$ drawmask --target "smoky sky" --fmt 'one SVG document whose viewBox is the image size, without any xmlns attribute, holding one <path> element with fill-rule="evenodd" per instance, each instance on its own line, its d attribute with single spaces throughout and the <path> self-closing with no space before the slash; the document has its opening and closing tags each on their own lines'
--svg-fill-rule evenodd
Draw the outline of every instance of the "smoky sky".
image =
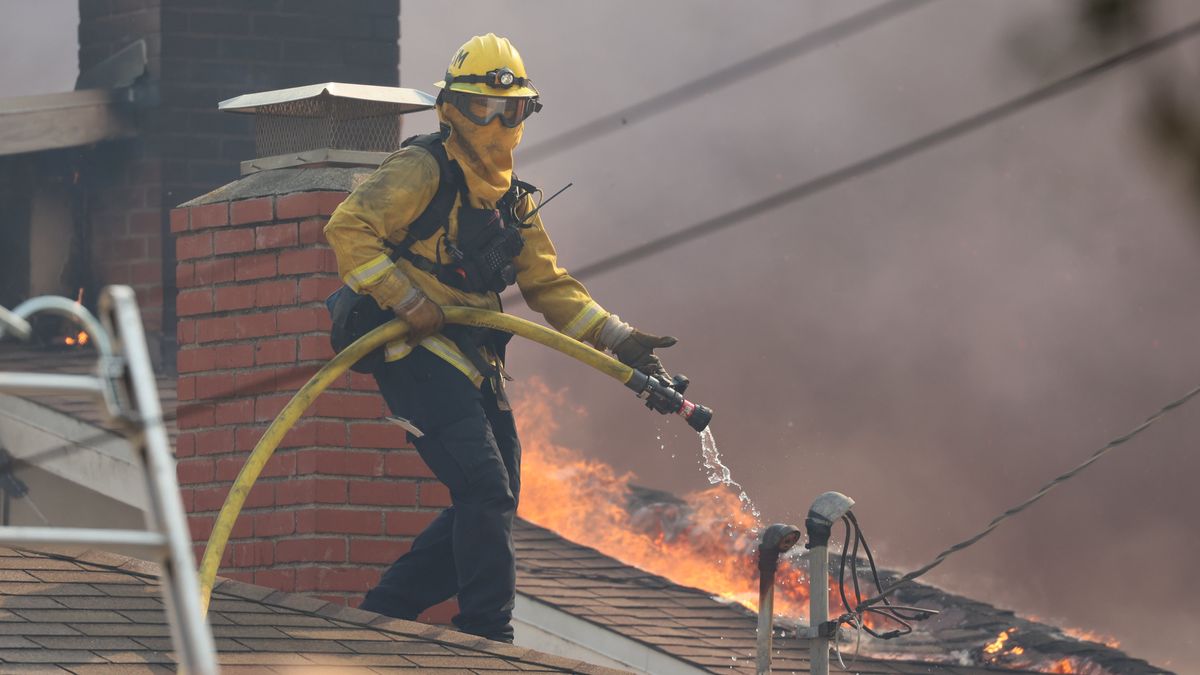
<svg viewBox="0 0 1200 675">
<path fill-rule="evenodd" d="M 5 19 L 0 28 L 0 97 L 46 94 L 72 90 L 78 73 L 78 47 L 77 30 L 79 13 L 77 0 L 0 0 L 0 7 L 5 13 Z"/>
<path fill-rule="evenodd" d="M 668 367 L 691 376 L 693 398 L 716 409 L 713 429 L 728 466 L 770 520 L 800 523 L 813 497 L 829 489 L 846 492 L 885 566 L 902 570 L 921 564 L 1200 381 L 1200 219 L 1140 133 L 1142 84 L 1161 69 L 1200 71 L 1200 43 L 1193 40 L 934 150 L 586 282 L 597 301 L 645 331 L 675 334 L 681 343 L 662 354 Z M 1067 4 L 1030 0 L 936 0 L 916 11 L 645 120 L 552 157 L 516 165 L 520 176 L 550 191 L 576 183 L 542 213 L 565 268 L 576 268 L 848 164 L 1014 96 L 1088 61 Z M 1180 672 L 1200 670 L 1200 617 L 1191 583 L 1200 550 L 1194 482 L 1200 474 L 1200 408 L 1185 407 L 928 577 L 935 584 L 1046 620 L 1116 635 L 1131 654 Z M 474 33 L 496 32 L 515 41 L 546 107 L 526 124 L 525 147 L 879 3 L 856 0 L 559 3 L 547 0 L 411 2 L 401 4 L 401 84 L 430 91 L 457 47 Z M 517 343 L 510 349 L 510 370 L 519 379 L 540 376 L 588 411 L 585 417 L 566 411 L 561 441 L 637 474 L 644 484 L 681 493 L 707 487 L 697 463 L 700 441 L 681 421 L 654 416 L 611 380 L 539 347 Z M 9 2 L 24 19 L 5 24 L 0 76 L 8 96 L 69 89 L 75 77 L 75 2 Z M 1159 30 L 1200 17 L 1193 1 L 1153 2 Z M 434 128 L 428 113 L 406 118 L 410 134 Z"/>
<path fill-rule="evenodd" d="M 1200 382 L 1200 226 L 1190 204 L 1140 135 L 1142 83 L 1156 69 L 1196 68 L 1200 45 L 1194 40 L 932 151 L 586 282 L 597 301 L 642 329 L 678 336 L 679 345 L 662 353 L 668 367 L 692 377 L 694 398 L 715 408 L 714 434 L 730 468 L 770 520 L 800 523 L 814 496 L 834 488 L 855 497 L 860 520 L 887 566 L 904 570 L 924 562 Z M 517 166 L 520 176 L 549 190 L 576 183 L 543 213 L 565 268 L 578 267 L 771 194 L 1011 98 L 1091 60 L 1066 3 L 941 0 L 873 29 L 552 157 Z M 1132 654 L 1181 672 L 1200 668 L 1200 617 L 1189 585 L 1200 548 L 1193 483 L 1199 473 L 1200 411 L 1186 407 L 929 576 L 932 582 L 1045 620 L 1114 634 Z M 492 31 L 513 39 L 543 97 L 545 109 L 526 124 L 527 146 L 874 5 L 869 2 L 713 2 L 686 3 L 611 2 L 588 7 L 548 2 L 403 3 L 401 84 L 430 90 L 454 50 L 472 34 Z M 538 375 L 588 409 L 587 417 L 565 419 L 562 441 L 638 474 L 640 482 L 680 493 L 705 487 L 696 436 L 679 421 L 653 416 L 619 386 L 540 347 L 518 344 L 509 365 L 518 379 Z M 1155 3 L 1158 29 L 1195 20 L 1200 8 L 1181 2 Z M 412 134 L 433 126 L 430 115 L 407 121 Z"/>
</svg>

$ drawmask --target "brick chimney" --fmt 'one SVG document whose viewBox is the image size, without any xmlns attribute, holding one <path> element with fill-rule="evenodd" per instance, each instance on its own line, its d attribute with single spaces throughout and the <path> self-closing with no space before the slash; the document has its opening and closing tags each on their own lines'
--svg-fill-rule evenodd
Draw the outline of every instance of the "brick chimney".
<svg viewBox="0 0 1200 675">
<path fill-rule="evenodd" d="M 244 177 L 173 210 L 170 229 L 175 232 L 179 354 L 178 474 L 199 552 L 239 469 L 271 420 L 316 370 L 332 357 L 324 298 L 340 285 L 333 255 L 321 231 L 332 211 L 387 153 L 373 151 L 353 134 L 312 137 L 308 146 L 289 147 L 287 155 L 243 161 Z M 311 593 L 330 600 L 356 603 L 382 572 L 449 501 L 447 490 L 435 480 L 397 427 L 383 420 L 385 407 L 371 376 L 350 373 L 321 395 L 275 453 L 245 504 L 219 573 L 283 590 Z M 350 98 L 350 94 L 388 98 L 423 97 L 406 109 L 426 109 L 433 99 L 412 90 L 320 86 L 243 97 L 222 103 L 223 108 L 255 112 L 261 149 L 279 148 L 280 137 L 294 141 L 303 120 L 263 120 L 279 110 L 368 108 L 381 103 Z M 455 611 L 449 605 L 430 612 L 426 620 L 444 621 Z M 375 132 L 373 137 L 386 140 L 390 132 Z M 343 98 L 339 108 L 329 98 Z"/>
<path fill-rule="evenodd" d="M 84 190 L 92 287 L 118 282 L 135 287 L 150 340 L 163 346 L 154 354 L 169 365 L 173 357 L 175 278 L 175 246 L 167 227 L 170 207 L 237 178 L 239 162 L 253 154 L 251 120 L 218 113 L 213 103 L 249 90 L 275 89 L 331 80 L 395 86 L 398 82 L 399 0 L 356 0 L 352 2 L 272 2 L 245 0 L 80 0 L 79 46 L 80 86 L 97 86 L 88 78 L 102 61 L 140 40 L 145 41 L 146 73 L 136 82 L 137 138 L 102 144 L 82 162 L 75 179 Z"/>
</svg>

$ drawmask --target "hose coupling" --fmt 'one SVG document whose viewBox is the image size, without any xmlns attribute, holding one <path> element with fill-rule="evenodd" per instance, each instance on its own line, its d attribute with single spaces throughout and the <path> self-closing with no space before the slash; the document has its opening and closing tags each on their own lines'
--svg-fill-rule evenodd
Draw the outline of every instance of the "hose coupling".
<svg viewBox="0 0 1200 675">
<path fill-rule="evenodd" d="M 691 381 L 684 375 L 678 373 L 670 383 L 658 377 L 635 370 L 625 386 L 636 392 L 639 398 L 643 399 L 647 407 L 663 415 L 677 414 L 683 417 L 692 428 L 698 432 L 704 431 L 711 421 L 713 413 L 711 408 L 687 400 L 683 395 Z"/>
</svg>

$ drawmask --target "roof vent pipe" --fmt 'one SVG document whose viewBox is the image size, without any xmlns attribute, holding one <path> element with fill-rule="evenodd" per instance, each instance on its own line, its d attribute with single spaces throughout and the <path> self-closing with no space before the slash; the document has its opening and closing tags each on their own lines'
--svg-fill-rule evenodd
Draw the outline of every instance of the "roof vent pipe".
<svg viewBox="0 0 1200 675">
<path fill-rule="evenodd" d="M 810 670 L 812 675 L 828 675 L 830 641 L 837 639 L 837 623 L 829 621 L 829 582 L 828 545 L 833 525 L 850 511 L 856 502 L 842 493 L 830 491 L 819 496 L 810 507 L 805 523 L 808 534 L 806 546 L 809 550 L 810 616 Z"/>
<path fill-rule="evenodd" d="M 773 632 L 773 610 L 774 584 L 780 555 L 788 551 L 799 541 L 801 534 L 800 530 L 788 524 L 774 524 L 767 528 L 762 535 L 758 550 L 759 586 L 759 599 L 757 633 L 757 654 L 756 671 L 757 675 L 768 675 L 771 671 L 771 656 Z"/>
</svg>

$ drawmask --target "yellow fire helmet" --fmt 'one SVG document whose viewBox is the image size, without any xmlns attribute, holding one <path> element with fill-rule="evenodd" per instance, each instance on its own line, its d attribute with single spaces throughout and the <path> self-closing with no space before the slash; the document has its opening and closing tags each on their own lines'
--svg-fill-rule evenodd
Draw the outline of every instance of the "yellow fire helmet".
<svg viewBox="0 0 1200 675">
<path fill-rule="evenodd" d="M 540 95 L 528 77 L 521 56 L 508 39 L 489 33 L 482 36 L 475 36 L 465 43 L 455 54 L 447 68 L 445 79 L 433 85 L 444 90 L 498 97 L 536 97 Z"/>
</svg>

